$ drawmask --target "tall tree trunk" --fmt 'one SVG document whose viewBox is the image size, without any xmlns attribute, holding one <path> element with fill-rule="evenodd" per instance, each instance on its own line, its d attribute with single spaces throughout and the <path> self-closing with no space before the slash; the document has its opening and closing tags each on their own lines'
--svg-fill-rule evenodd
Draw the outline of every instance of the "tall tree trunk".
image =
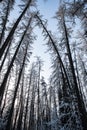
<svg viewBox="0 0 87 130">
<path fill-rule="evenodd" d="M 75 72 L 75 71 L 72 58 L 70 47 L 69 42 L 67 31 L 66 24 L 65 25 L 65 21 L 63 18 L 63 23 L 65 35 L 66 41 L 66 46 L 68 54 L 69 61 L 72 73 L 74 85 L 73 84 L 73 88 L 76 93 L 77 98 L 78 102 L 78 108 L 81 116 L 82 124 L 84 130 L 87 130 L 87 122 L 86 124 L 87 120 L 87 113 L 85 107 L 84 102 L 80 95 L 78 86 L 76 77 Z"/>
<path fill-rule="evenodd" d="M 4 109 L 6 105 L 7 94 L 10 81 L 11 76 L 10 75 L 8 82 L 8 84 L 6 90 L 5 97 L 3 102 L 3 106 L 0 111 L 2 111 L 0 113 L 2 117 Z"/>
<path fill-rule="evenodd" d="M 29 27 L 31 23 L 32 18 L 30 18 L 27 26 L 22 36 L 18 46 L 15 52 L 10 64 L 5 75 L 1 85 L 0 88 L 0 106 L 2 101 L 2 100 L 4 92 L 6 85 L 8 77 L 14 62 L 18 52 L 22 43 L 22 41 L 23 41 Z"/>
<path fill-rule="evenodd" d="M 17 123 L 18 121 L 16 130 L 21 130 L 22 129 L 22 125 L 23 113 L 24 108 L 23 95 L 24 82 L 24 74 L 23 72 L 22 84 L 21 89 L 20 102 L 20 108 L 19 117 Z"/>
<path fill-rule="evenodd" d="M 27 99 L 25 109 L 24 122 L 24 124 L 23 129 L 26 130 L 26 125 L 27 123 L 26 122 L 28 109 L 29 100 L 30 88 L 32 80 L 32 75 L 33 71 L 32 73 L 33 69 L 32 71 L 33 67 L 31 70 L 29 82 L 28 91 Z"/>
<path fill-rule="evenodd" d="M 1 64 L 0 67 L 0 73 L 1 71 L 3 66 L 7 56 L 9 51 L 10 45 L 11 44 L 9 44 L 6 51 Z M 10 42 L 12 42 L 11 40 Z"/>
<path fill-rule="evenodd" d="M 12 102 L 9 115 L 8 118 L 7 125 L 6 126 L 6 130 L 11 130 L 11 125 L 12 117 L 14 109 L 14 106 L 16 98 L 17 93 L 19 86 L 19 85 L 21 78 L 24 67 L 27 53 L 28 45 L 28 43 L 25 50 L 24 58 L 23 56 L 23 62 L 21 66 L 18 79 L 17 84 L 15 88 L 15 90 Z"/>
<path fill-rule="evenodd" d="M 8 44 L 11 44 L 9 42 L 11 39 L 19 23 L 26 12 L 30 5 L 32 1 L 33 0 L 29 0 L 26 6 L 21 14 L 15 23 L 11 30 L 4 43 L 0 49 L 0 59 L 1 59 L 3 55 L 6 48 L 7 48 Z"/>
<path fill-rule="evenodd" d="M 33 83 L 32 91 L 32 95 L 30 107 L 30 111 L 29 122 L 28 130 L 35 130 L 35 124 L 34 111 L 34 107 L 35 95 L 35 87 Z"/>
<path fill-rule="evenodd" d="M 16 113 L 14 118 L 13 129 L 11 130 L 16 130 L 17 124 L 17 119 L 19 111 L 21 104 L 20 102 L 17 108 L 15 113 Z"/>
<path fill-rule="evenodd" d="M 35 18 L 38 19 L 42 27 L 45 31 L 47 35 L 51 42 L 50 41 L 51 46 L 52 44 L 53 50 L 57 55 L 58 60 L 60 63 L 64 73 L 65 77 L 66 77 L 68 86 L 70 87 L 69 79 L 68 78 L 67 73 L 62 60 L 57 47 L 49 32 L 46 28 L 39 16 L 38 16 L 36 13 Z"/>
<path fill-rule="evenodd" d="M 10 8 L 10 0 L 8 0 L 7 5 L 7 9 L 4 21 L 3 22 L 3 26 L 2 31 L 0 37 L 0 46 L 4 37 L 6 26 L 9 14 Z"/>
<path fill-rule="evenodd" d="M 37 104 L 37 130 L 39 130 L 41 126 L 41 121 L 40 110 L 41 112 L 40 107 L 40 75 L 41 71 L 40 73 L 41 69 L 41 63 L 39 59 L 38 59 L 37 63 L 38 61 L 38 75 L 37 88 L 37 97 L 38 95 Z"/>
</svg>

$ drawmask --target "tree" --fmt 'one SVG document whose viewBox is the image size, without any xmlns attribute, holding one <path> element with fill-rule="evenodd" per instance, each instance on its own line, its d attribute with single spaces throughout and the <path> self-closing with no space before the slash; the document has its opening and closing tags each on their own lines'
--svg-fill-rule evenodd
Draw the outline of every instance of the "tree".
<svg viewBox="0 0 87 130">
<path fill-rule="evenodd" d="M 15 0 L 2 0 L 0 4 L 0 28 L 0 60 L 1 58 L 0 65 L 0 72 L 1 70 L 0 82 L 0 130 L 45 130 L 86 130 L 87 128 L 86 121 L 87 123 L 87 100 L 86 96 L 87 92 L 86 86 L 87 82 L 87 72 L 86 68 L 87 62 L 86 63 L 87 46 L 86 29 L 87 31 L 86 24 L 86 2 L 85 0 L 80 0 L 69 1 L 65 0 L 60 2 L 60 5 L 56 14 L 56 16 L 58 23 L 58 33 L 56 33 L 56 36 L 52 34 L 52 32 L 47 29 L 47 19 L 45 22 L 37 9 L 35 4 L 35 0 L 22 0 L 23 4 L 19 5 L 20 11 L 19 17 L 14 21 L 10 27 L 9 17 L 11 13 L 11 10 L 15 10 Z M 40 57 L 37 56 L 36 62 L 35 60 L 30 67 L 30 57 L 32 53 L 31 50 L 31 46 L 34 41 L 36 37 L 33 34 L 34 29 L 37 25 L 41 30 L 42 28 L 42 33 L 50 54 L 51 55 L 52 67 L 51 65 L 52 71 L 48 84 L 46 83 L 45 79 L 42 75 L 42 67 L 43 63 Z M 79 36 L 73 38 L 73 34 L 75 34 L 78 24 L 78 19 L 83 21 L 81 21 L 83 28 L 79 32 Z M 33 4 L 35 8 L 32 8 Z M 3 8 L 5 10 L 2 12 Z M 74 21 L 75 23 L 73 27 Z"/>
<path fill-rule="evenodd" d="M 0 49 L 0 60 L 1 58 L 2 57 L 4 52 L 8 45 L 9 44 L 11 44 L 9 42 L 13 35 L 19 23 L 26 12 L 30 5 L 32 1 L 33 0 L 29 0 L 26 6 L 23 11 L 20 15 L 18 19 L 16 21 L 10 32 L 5 41 Z"/>
<path fill-rule="evenodd" d="M 2 16 L 2 28 L 0 36 L 0 45 L 2 45 L 2 43 L 4 40 L 5 33 L 6 29 L 6 25 L 8 21 L 8 17 L 14 3 L 14 0 L 10 1 L 11 0 L 6 0 L 4 3 L 3 9 L 4 11 L 4 16 Z"/>
<path fill-rule="evenodd" d="M 64 36 L 65 42 L 65 46 L 67 51 L 68 57 L 69 62 L 72 75 L 73 79 L 73 84 L 72 88 L 76 94 L 77 99 L 78 103 L 78 107 L 80 114 L 81 112 L 81 117 L 83 128 L 84 130 L 87 129 L 86 126 L 87 128 L 86 122 L 87 118 L 86 113 L 86 111 L 83 99 L 80 94 L 77 82 L 75 71 L 72 57 L 70 46 L 69 40 L 68 33 L 65 21 L 64 10 L 64 8 L 60 8 L 61 11 L 62 9 L 61 14 L 59 14 L 61 18 L 61 22 L 63 29 Z"/>
<path fill-rule="evenodd" d="M 17 84 L 15 88 L 14 94 L 11 106 L 10 111 L 8 118 L 7 125 L 6 126 L 6 130 L 10 129 L 9 130 L 11 129 L 11 125 L 10 122 L 12 121 L 12 117 L 14 109 L 14 106 L 16 98 L 17 93 L 19 86 L 19 85 L 21 78 L 22 74 L 25 64 L 27 54 L 28 48 L 28 44 L 27 44 L 24 49 L 24 55 L 22 64 L 20 68 L 18 79 Z"/>
<path fill-rule="evenodd" d="M 33 18 L 30 18 L 28 24 L 25 28 L 25 30 L 22 36 L 16 49 L 10 64 L 8 67 L 7 71 L 2 82 L 0 89 L 0 98 L 1 96 L 0 102 L 0 106 L 1 104 L 4 92 L 6 85 L 8 77 L 14 62 L 18 52 L 23 41 L 26 34 L 31 23 L 31 19 Z"/>
</svg>

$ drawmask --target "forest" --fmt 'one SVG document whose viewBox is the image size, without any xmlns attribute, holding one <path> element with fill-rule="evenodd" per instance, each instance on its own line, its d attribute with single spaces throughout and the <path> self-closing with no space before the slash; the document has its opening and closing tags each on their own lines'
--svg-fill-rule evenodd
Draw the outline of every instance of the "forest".
<svg viewBox="0 0 87 130">
<path fill-rule="evenodd" d="M 36 0 L 0 0 L 0 130 L 87 130 L 87 76 L 87 0 L 59 0 L 58 3 L 59 4 L 54 16 L 52 19 L 55 19 L 57 23 L 55 33 L 57 30 L 57 35 L 54 34 L 51 29 L 48 29 L 48 20 L 43 16 L 38 8 Z M 46 82 L 45 77 L 42 73 L 44 63 L 42 58 L 36 55 L 36 60 L 31 63 L 30 59 L 33 53 L 33 44 L 37 37 L 33 30 L 37 27 L 43 32 L 41 34 L 44 39 L 44 43 L 47 47 L 47 51 L 51 58 L 51 67 L 52 71 L 50 75 L 48 83 Z M 12 12 L 14 12 L 18 9 L 19 12 L 17 17 L 14 16 Z M 43 0 L 44 4 L 47 1 Z M 51 4 L 51 0 L 46 0 L 50 2 Z"/>
</svg>

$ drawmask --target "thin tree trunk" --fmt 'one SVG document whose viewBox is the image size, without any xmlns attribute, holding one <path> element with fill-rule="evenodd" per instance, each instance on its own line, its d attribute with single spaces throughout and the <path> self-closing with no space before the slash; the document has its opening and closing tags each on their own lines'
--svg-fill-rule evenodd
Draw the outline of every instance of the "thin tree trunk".
<svg viewBox="0 0 87 130">
<path fill-rule="evenodd" d="M 15 86 L 15 90 L 12 102 L 9 115 L 8 118 L 7 125 L 6 126 L 6 130 L 11 130 L 11 127 L 12 123 L 11 125 L 13 112 L 14 110 L 14 106 L 16 98 L 17 93 L 19 86 L 19 85 L 21 78 L 24 67 L 27 53 L 28 45 L 29 44 L 27 44 L 24 56 L 22 65 L 20 69 L 19 75 L 16 87 Z"/>
<path fill-rule="evenodd" d="M 5 19 L 3 22 L 3 26 L 2 31 L 0 37 L 0 46 L 4 37 L 6 26 L 9 14 L 10 8 L 10 0 L 8 0 L 7 7 L 7 9 Z"/>
<path fill-rule="evenodd" d="M 6 51 L 1 64 L 0 69 L 0 73 L 1 71 L 3 66 L 7 56 L 8 52 L 9 52 L 10 44 L 9 44 Z M 10 40 L 10 42 L 11 42 L 11 41 Z"/>
<path fill-rule="evenodd" d="M 35 88 L 33 87 L 35 87 L 33 83 L 32 91 L 32 95 L 30 107 L 30 112 L 29 123 L 28 130 L 35 130 L 35 125 L 34 112 L 34 107 L 35 95 Z"/>
<path fill-rule="evenodd" d="M 22 128 L 22 123 L 23 115 L 24 106 L 23 102 L 24 104 L 23 99 L 23 94 L 24 82 L 24 75 L 23 73 L 22 84 L 21 89 L 20 102 L 20 109 L 18 121 L 16 130 L 21 130 Z"/>
<path fill-rule="evenodd" d="M 32 71 L 33 67 L 31 70 L 29 83 L 28 89 L 28 93 L 27 98 L 25 110 L 24 120 L 24 124 L 23 129 L 26 130 L 26 122 L 28 109 L 29 99 L 29 93 L 30 95 L 29 91 L 30 93 L 30 89 L 32 78 Z"/>
<path fill-rule="evenodd" d="M 26 12 L 30 5 L 32 1 L 33 0 L 29 0 L 26 6 L 21 14 L 15 23 L 11 30 L 4 43 L 0 49 L 0 59 L 1 59 L 3 55 L 6 48 L 7 48 L 8 44 L 11 44 L 9 42 L 11 39 L 19 23 Z"/>
<path fill-rule="evenodd" d="M 38 71 L 38 75 L 37 88 L 37 93 L 38 97 L 37 102 L 38 106 L 37 104 L 37 130 L 39 130 L 41 126 L 41 122 L 40 109 L 40 78 L 41 64 L 39 60 L 38 63 L 38 68 L 39 66 Z"/>
<path fill-rule="evenodd" d="M 13 129 L 11 130 L 16 130 L 17 119 L 19 110 L 21 105 L 21 104 L 20 102 L 16 111 L 16 113 L 14 119 Z"/>
<path fill-rule="evenodd" d="M 20 47 L 25 36 L 29 26 L 30 26 L 32 18 L 30 18 L 27 26 L 26 29 L 23 34 L 18 46 L 15 52 L 11 62 L 4 77 L 4 78 L 0 87 L 0 105 L 1 105 L 4 92 L 6 85 L 8 77 L 14 62 Z"/>
<path fill-rule="evenodd" d="M 57 47 L 50 34 L 44 25 L 42 21 L 38 15 L 36 13 L 35 18 L 37 18 L 42 26 L 42 27 L 46 32 L 46 33 L 51 41 L 51 43 L 53 47 L 53 49 L 56 53 L 62 68 L 66 77 L 68 86 L 70 87 L 69 78 L 68 80 L 67 72 L 66 71 L 63 63 L 60 55 Z"/>
<path fill-rule="evenodd" d="M 1 117 L 3 114 L 3 112 L 6 105 L 7 94 L 9 85 L 10 80 L 11 76 L 10 75 L 8 82 L 7 88 L 6 89 L 5 98 L 3 102 L 4 102 L 3 105 L 2 109 L 1 110 Z"/>
</svg>

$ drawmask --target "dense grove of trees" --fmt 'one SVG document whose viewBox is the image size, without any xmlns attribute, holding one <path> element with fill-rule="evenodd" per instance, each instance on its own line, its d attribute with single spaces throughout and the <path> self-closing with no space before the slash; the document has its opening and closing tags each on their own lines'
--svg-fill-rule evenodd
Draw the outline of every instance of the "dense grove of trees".
<svg viewBox="0 0 87 130">
<path fill-rule="evenodd" d="M 51 31 L 47 29 L 47 23 L 36 8 L 36 0 L 21 0 L 21 5 L 19 6 L 20 10 L 19 13 L 19 17 L 13 21 L 10 21 L 12 13 L 10 12 L 15 11 L 15 0 L 1 0 L 0 3 L 0 130 L 87 130 L 87 96 L 86 98 L 87 92 L 87 67 L 86 69 L 87 63 L 87 0 L 74 0 L 70 1 L 68 0 L 61 1 L 58 9 L 55 13 L 54 17 L 57 21 L 56 36 L 53 35 Z M 43 62 L 41 58 L 37 56 L 35 61 L 30 65 L 30 56 L 33 54 L 32 45 L 36 37 L 33 32 L 36 25 L 42 30 L 42 34 L 46 41 L 46 44 L 50 53 L 52 62 L 52 74 L 50 75 L 49 84 L 46 83 L 44 76 L 41 76 L 41 72 L 43 67 Z"/>
</svg>

